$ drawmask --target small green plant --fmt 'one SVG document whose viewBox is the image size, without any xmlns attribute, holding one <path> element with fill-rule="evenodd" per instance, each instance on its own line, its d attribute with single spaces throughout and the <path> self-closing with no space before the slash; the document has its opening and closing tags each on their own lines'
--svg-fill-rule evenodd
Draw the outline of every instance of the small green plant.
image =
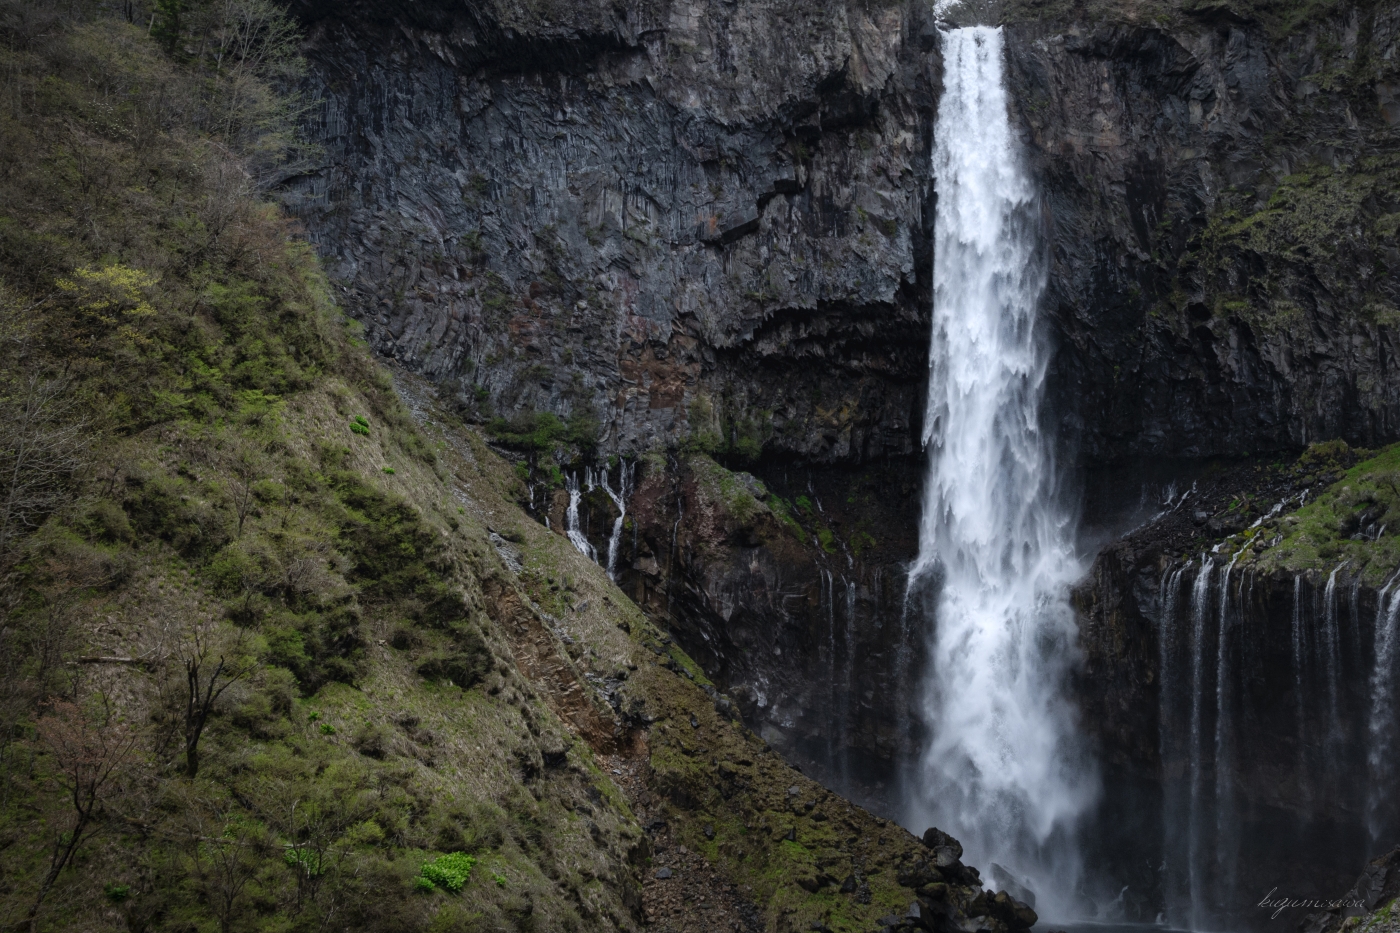
<svg viewBox="0 0 1400 933">
<path fill-rule="evenodd" d="M 351 432 L 362 436 L 367 436 L 370 434 L 368 421 L 362 416 L 358 416 L 349 425 Z"/>
<path fill-rule="evenodd" d="M 415 881 L 415 888 L 419 890 L 431 890 L 435 887 L 441 887 L 453 893 L 460 891 L 467 881 L 476 863 L 476 859 L 464 853 L 457 852 L 443 855 L 423 864 L 419 876 Z"/>
<path fill-rule="evenodd" d="M 503 888 L 506 886 L 506 878 L 501 874 L 493 872 L 492 877 L 497 886 Z"/>
<path fill-rule="evenodd" d="M 130 895 L 130 886 L 124 884 L 108 883 L 103 886 L 104 893 L 108 899 L 115 903 L 119 903 L 127 899 Z"/>
<path fill-rule="evenodd" d="M 324 735 L 332 735 L 336 733 L 336 729 L 331 723 L 320 723 L 320 732 Z"/>
<path fill-rule="evenodd" d="M 308 719 L 311 723 L 317 721 L 320 717 L 320 712 L 313 710 L 308 715 Z"/>
<path fill-rule="evenodd" d="M 811 514 L 813 510 L 813 505 L 811 500 L 805 495 L 798 495 L 794 501 L 796 507 L 802 514 L 807 515 Z"/>
<path fill-rule="evenodd" d="M 382 472 L 389 475 L 394 475 L 396 471 L 393 467 L 382 467 Z"/>
<path fill-rule="evenodd" d="M 304 872 L 307 878 L 317 878 L 324 874 L 324 869 L 319 854 L 298 848 L 290 848 L 284 852 L 284 861 L 287 866 L 300 872 Z"/>
</svg>

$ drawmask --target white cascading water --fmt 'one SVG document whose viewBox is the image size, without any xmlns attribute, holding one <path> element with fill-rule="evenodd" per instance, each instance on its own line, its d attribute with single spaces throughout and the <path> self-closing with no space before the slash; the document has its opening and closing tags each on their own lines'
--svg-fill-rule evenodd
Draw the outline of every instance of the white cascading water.
<svg viewBox="0 0 1400 933">
<path fill-rule="evenodd" d="M 618 515 L 614 522 L 608 545 L 606 569 L 609 579 L 616 580 L 616 564 L 626 512 L 627 500 L 632 490 L 635 463 L 629 464 L 623 461 L 619 463 L 619 487 L 616 491 L 610 485 L 606 465 L 601 471 L 601 486 L 618 510 Z"/>
<path fill-rule="evenodd" d="M 569 497 L 569 502 L 566 512 L 566 535 L 575 548 L 596 563 L 597 555 L 595 550 L 580 527 L 579 508 L 582 492 L 577 474 L 570 473 L 566 478 L 566 487 Z M 586 471 L 585 478 L 587 490 L 591 491 L 594 486 L 591 471 Z"/>
<path fill-rule="evenodd" d="M 973 26 L 943 33 L 944 90 L 936 123 L 933 164 L 938 197 L 935 223 L 934 300 L 929 389 L 924 438 L 929 458 L 918 558 L 910 575 L 909 601 L 930 622 L 929 669 L 922 711 L 929 738 L 909 794 L 908 826 L 937 825 L 963 840 L 971 865 L 997 863 L 1035 892 L 1042 915 L 1057 918 L 1074 915 L 1078 864 L 1073 841 L 1075 825 L 1097 799 L 1097 774 L 1077 737 L 1074 710 L 1065 695 L 1066 680 L 1076 656 L 1076 627 L 1067 592 L 1083 569 L 1073 549 L 1074 518 L 1057 499 L 1053 458 L 1039 418 L 1047 354 L 1035 324 L 1045 280 L 1033 186 L 1023 168 L 1011 129 L 1003 78 L 1001 30 Z"/>
</svg>

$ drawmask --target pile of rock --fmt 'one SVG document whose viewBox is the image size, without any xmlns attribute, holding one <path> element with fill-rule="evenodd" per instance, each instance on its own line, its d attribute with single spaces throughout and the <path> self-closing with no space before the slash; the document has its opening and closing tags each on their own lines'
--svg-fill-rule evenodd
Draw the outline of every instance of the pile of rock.
<svg viewBox="0 0 1400 933">
<path fill-rule="evenodd" d="M 905 916 L 881 918 L 885 930 L 924 930 L 933 933 L 967 933 L 1029 930 L 1039 919 L 1033 908 L 1004 890 L 994 892 L 984 889 L 978 870 L 962 863 L 963 848 L 955 838 L 936 828 L 929 828 L 921 837 L 929 855 L 901 865 L 897 878 L 900 886 L 913 889 L 915 899 Z"/>
</svg>

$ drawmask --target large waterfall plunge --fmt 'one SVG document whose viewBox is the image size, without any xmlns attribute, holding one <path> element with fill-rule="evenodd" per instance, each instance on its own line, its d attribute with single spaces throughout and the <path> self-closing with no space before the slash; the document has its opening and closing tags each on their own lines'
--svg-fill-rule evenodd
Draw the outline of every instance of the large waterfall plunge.
<svg viewBox="0 0 1400 933">
<path fill-rule="evenodd" d="M 1073 517 L 1057 502 L 1053 458 L 1039 418 L 1047 354 L 1036 330 L 1036 311 L 1046 282 L 1033 186 L 1022 167 L 1010 125 L 1003 78 L 1001 30 L 985 27 L 954 29 L 943 35 L 945 86 L 937 119 L 933 159 L 938 198 L 935 225 L 934 299 L 929 388 L 924 438 L 929 460 L 918 559 L 911 572 L 908 613 L 924 620 L 929 652 L 922 711 L 929 742 L 910 781 L 908 825 L 937 825 L 962 839 L 973 862 L 1009 880 L 1028 881 L 1043 915 L 1065 917 L 1075 888 L 1074 825 L 1095 799 L 1098 781 L 1075 737 L 1074 714 L 1063 692 L 1074 654 L 1076 629 L 1067 589 L 1083 570 L 1073 551 Z"/>
</svg>

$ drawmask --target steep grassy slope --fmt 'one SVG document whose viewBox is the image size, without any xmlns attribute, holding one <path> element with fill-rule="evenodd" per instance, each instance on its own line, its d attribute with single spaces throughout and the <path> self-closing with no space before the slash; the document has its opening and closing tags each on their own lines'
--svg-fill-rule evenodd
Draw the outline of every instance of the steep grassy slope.
<svg viewBox="0 0 1400 933">
<path fill-rule="evenodd" d="M 279 127 L 267 83 L 226 87 L 232 67 L 170 58 L 142 30 L 99 15 L 73 19 L 27 4 L 8 7 L 0 226 L 5 332 L 3 723 L 0 794 L 4 921 L 44 929 L 430 928 L 631 928 L 640 903 L 632 866 L 646 855 L 640 832 L 617 792 L 516 666 L 493 618 L 483 610 L 500 558 L 462 520 L 433 454 L 331 301 L 315 260 L 274 209 L 257 201 L 249 178 Z M 261 95 L 262 131 L 245 137 L 210 115 L 237 94 Z M 238 27 L 266 37 L 265 6 L 226 6 L 245 20 L 210 24 L 201 41 Z"/>
<path fill-rule="evenodd" d="M 564 538 L 529 519 L 515 503 L 523 493 L 515 468 L 436 406 L 429 389 L 402 382 L 407 407 L 338 311 L 314 257 L 276 210 L 258 199 L 256 178 L 286 169 L 294 104 L 272 92 L 274 79 L 297 70 L 275 8 L 244 2 L 158 7 L 146 30 L 82 4 L 0 6 L 6 96 L 0 114 L 0 504 L 0 924 L 31 930 L 629 930 L 650 916 L 676 929 L 697 928 L 689 905 L 674 918 L 643 827 L 684 845 L 770 929 L 869 929 L 921 902 L 924 927 L 942 929 L 974 917 L 989 931 L 1027 926 L 1025 908 L 983 893 L 955 842 L 935 832 L 922 842 L 830 794 L 788 767 L 735 718 L 700 670 Z"/>
</svg>

